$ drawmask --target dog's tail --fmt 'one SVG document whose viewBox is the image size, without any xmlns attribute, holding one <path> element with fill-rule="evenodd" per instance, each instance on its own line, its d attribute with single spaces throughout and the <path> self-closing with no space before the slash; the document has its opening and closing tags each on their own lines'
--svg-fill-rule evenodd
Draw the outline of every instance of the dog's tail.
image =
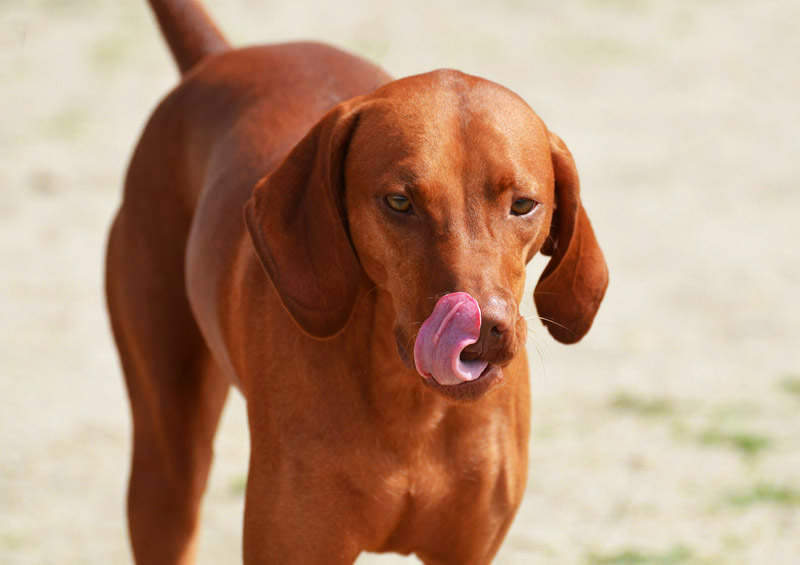
<svg viewBox="0 0 800 565">
<path fill-rule="evenodd" d="M 156 17 L 163 35 L 182 74 L 184 74 L 200 61 L 209 55 L 230 49 L 230 45 L 224 36 L 219 30 L 198 1 L 194 0 L 149 0 L 150 5 Z"/>
</svg>

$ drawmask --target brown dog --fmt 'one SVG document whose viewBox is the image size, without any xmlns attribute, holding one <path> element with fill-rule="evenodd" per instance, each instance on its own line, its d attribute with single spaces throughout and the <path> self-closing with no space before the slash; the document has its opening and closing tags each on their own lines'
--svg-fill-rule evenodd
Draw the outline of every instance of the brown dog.
<svg viewBox="0 0 800 565">
<path fill-rule="evenodd" d="M 211 460 L 215 428 L 231 382 L 246 396 L 252 453 L 246 495 L 244 558 L 245 563 L 349 564 L 363 550 L 415 553 L 428 564 L 490 563 L 508 529 L 525 489 L 529 420 L 529 390 L 524 321 L 519 312 L 527 263 L 539 250 L 552 256 L 534 292 L 538 311 L 556 340 L 574 343 L 587 332 L 607 286 L 607 268 L 579 198 L 578 176 L 570 152 L 517 95 L 494 83 L 447 69 L 394 81 L 382 70 L 359 58 L 323 45 L 308 42 L 233 50 L 197 4 L 190 0 L 150 1 L 184 77 L 154 112 L 132 157 L 121 208 L 111 229 L 107 262 L 107 299 L 133 410 L 134 446 L 128 501 L 130 535 L 137 564 L 183 564 L 192 562 L 198 511 Z"/>
</svg>

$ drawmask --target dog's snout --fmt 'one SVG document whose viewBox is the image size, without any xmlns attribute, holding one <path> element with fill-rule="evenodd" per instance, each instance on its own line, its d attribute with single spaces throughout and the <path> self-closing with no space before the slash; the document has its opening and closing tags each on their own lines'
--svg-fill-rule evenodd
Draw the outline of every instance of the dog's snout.
<svg viewBox="0 0 800 565">
<path fill-rule="evenodd" d="M 480 336 L 477 342 L 471 345 L 464 350 L 462 357 L 466 359 L 475 359 L 479 358 L 497 364 L 503 364 L 511 360 L 515 353 L 516 339 L 515 335 L 516 309 L 512 302 L 498 297 L 491 297 L 481 305 L 481 325 Z"/>
<path fill-rule="evenodd" d="M 481 339 L 487 341 L 487 345 L 491 345 L 504 339 L 513 327 L 513 321 L 514 309 L 508 301 L 500 298 L 491 297 L 482 308 Z"/>
</svg>

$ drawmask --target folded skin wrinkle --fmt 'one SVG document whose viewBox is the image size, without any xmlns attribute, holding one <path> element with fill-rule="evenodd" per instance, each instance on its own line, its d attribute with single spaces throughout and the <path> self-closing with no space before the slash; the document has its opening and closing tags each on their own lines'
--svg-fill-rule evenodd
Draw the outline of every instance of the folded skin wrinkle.
<svg viewBox="0 0 800 565">
<path fill-rule="evenodd" d="M 481 312 L 477 301 L 466 292 L 454 292 L 441 297 L 430 315 L 421 326 L 414 347 L 415 368 L 424 378 L 431 378 L 441 385 L 454 385 L 476 380 L 487 367 L 488 363 L 480 360 L 464 361 L 460 358 L 461 352 L 468 346 L 478 341 L 481 327 Z"/>
</svg>

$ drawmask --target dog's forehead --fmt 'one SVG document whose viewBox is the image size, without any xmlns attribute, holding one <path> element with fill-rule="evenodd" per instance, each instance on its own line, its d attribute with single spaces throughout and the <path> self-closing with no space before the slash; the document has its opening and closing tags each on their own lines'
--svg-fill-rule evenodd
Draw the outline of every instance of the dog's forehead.
<svg viewBox="0 0 800 565">
<path fill-rule="evenodd" d="M 465 166 L 481 170 L 489 176 L 511 176 L 549 169 L 550 158 L 546 127 L 535 113 L 518 95 L 496 83 L 456 71 L 442 70 L 406 78 L 388 84 L 374 93 L 368 110 L 363 113 L 353 144 L 363 159 L 361 164 L 376 171 L 387 172 L 397 169 L 399 163 L 408 177 L 425 177 L 431 174 L 441 177 L 445 163 L 459 169 L 452 174 L 462 174 Z"/>
<path fill-rule="evenodd" d="M 384 86 L 372 95 L 384 104 L 377 104 L 384 111 L 380 114 L 386 123 L 392 123 L 401 128 L 407 128 L 413 132 L 431 134 L 446 130 L 451 133 L 455 127 L 462 130 L 468 130 L 475 127 L 492 129 L 511 137 L 522 138 L 542 133 L 544 129 L 542 122 L 524 100 L 512 91 L 491 81 L 452 70 L 438 70 L 397 80 Z"/>
</svg>

